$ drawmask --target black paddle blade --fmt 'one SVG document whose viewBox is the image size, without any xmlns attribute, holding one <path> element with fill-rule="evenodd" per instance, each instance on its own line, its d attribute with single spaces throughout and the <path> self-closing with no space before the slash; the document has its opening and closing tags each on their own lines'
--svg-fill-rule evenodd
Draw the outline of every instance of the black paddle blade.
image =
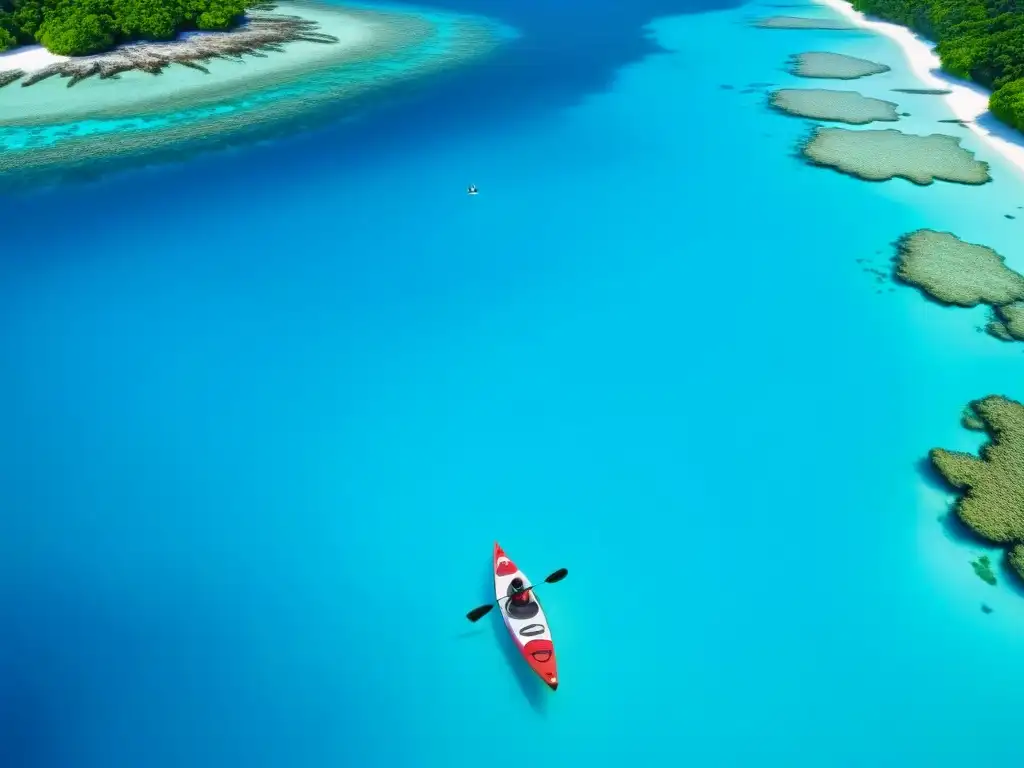
<svg viewBox="0 0 1024 768">
<path fill-rule="evenodd" d="M 476 622 L 491 611 L 494 606 L 493 604 L 479 606 L 466 614 L 467 618 L 470 622 Z"/>
<path fill-rule="evenodd" d="M 545 580 L 545 582 L 550 583 L 554 583 L 563 580 L 568 574 L 568 569 L 562 568 L 549 575 Z"/>
</svg>

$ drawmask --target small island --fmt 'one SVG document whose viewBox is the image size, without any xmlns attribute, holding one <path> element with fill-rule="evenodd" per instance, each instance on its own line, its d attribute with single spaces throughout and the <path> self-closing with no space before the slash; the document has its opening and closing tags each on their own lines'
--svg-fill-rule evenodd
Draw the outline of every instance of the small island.
<svg viewBox="0 0 1024 768">
<path fill-rule="evenodd" d="M 815 51 L 797 54 L 791 57 L 788 66 L 790 73 L 796 76 L 807 78 L 819 78 L 849 80 L 862 78 L 890 71 L 889 66 L 861 58 L 836 53 Z"/>
<path fill-rule="evenodd" d="M 959 138 L 940 134 L 924 136 L 906 134 L 894 129 L 880 130 L 856 130 L 827 127 L 819 127 L 814 129 L 802 148 L 802 156 L 810 164 L 830 168 L 862 180 L 873 181 L 886 181 L 896 178 L 902 178 L 922 186 L 940 180 L 968 185 L 980 185 L 991 181 L 988 164 L 975 159 L 974 154 L 961 146 Z"/>
<path fill-rule="evenodd" d="M 855 26 L 847 22 L 838 20 L 805 17 L 783 16 L 774 16 L 756 20 L 753 24 L 756 28 L 771 29 L 814 30 L 856 30 Z"/>
<path fill-rule="evenodd" d="M 859 125 L 867 124 L 875 121 L 888 122 L 898 121 L 897 104 L 890 102 L 864 96 L 856 92 L 821 89 L 780 89 L 773 92 L 769 98 L 770 106 L 786 114 L 813 119 Z"/>
<path fill-rule="evenodd" d="M 970 403 L 970 407 L 984 425 L 989 441 L 981 450 L 979 456 L 936 448 L 929 452 L 930 461 L 941 476 L 959 495 L 953 507 L 955 514 L 970 530 L 983 539 L 1006 548 L 1010 567 L 1024 580 L 1024 405 L 1001 395 L 991 395 Z"/>
<path fill-rule="evenodd" d="M 248 7 L 260 4 L 243 0 L 70 0 L 0 0 L 0 51 L 37 43 L 52 53 L 65 56 L 81 56 L 108 51 L 125 42 L 171 40 L 186 31 L 222 31 L 238 27 Z"/>
<path fill-rule="evenodd" d="M 170 39 L 151 40 L 157 33 L 150 26 L 127 42 L 121 34 L 103 38 L 115 47 L 86 55 L 61 56 L 39 45 L 23 45 L 0 55 L 0 146 L 0 187 L 22 190 L 26 185 L 47 184 L 56 178 L 93 178 L 104 170 L 173 159 L 180 151 L 189 153 L 281 135 L 352 109 L 354 103 L 369 106 L 368 95 L 393 85 L 459 66 L 489 54 L 517 32 L 492 19 L 420 8 L 349 6 L 305 0 L 285 0 L 250 5 L 226 29 L 177 31 L 177 22 L 164 29 Z M 173 17 L 190 28 L 214 23 L 199 17 Z M 16 16 L 30 0 L 3 0 Z M 146 9 L 160 9 L 179 0 L 147 0 Z M 41 0 L 47 8 L 63 9 L 65 0 Z M 139 0 L 108 0 L 123 10 Z M 190 9 L 215 0 L 188 0 Z"/>
<path fill-rule="evenodd" d="M 903 236 L 896 243 L 897 254 L 894 260 L 894 278 L 899 282 L 918 288 L 929 298 L 941 304 L 968 308 L 984 304 L 992 309 L 993 317 L 986 327 L 988 334 L 1005 341 L 1024 340 L 1024 276 L 1006 266 L 1004 257 L 988 247 L 965 242 L 951 233 L 921 229 Z M 964 418 L 965 426 L 978 429 L 977 413 L 972 419 L 965 413 Z"/>
</svg>

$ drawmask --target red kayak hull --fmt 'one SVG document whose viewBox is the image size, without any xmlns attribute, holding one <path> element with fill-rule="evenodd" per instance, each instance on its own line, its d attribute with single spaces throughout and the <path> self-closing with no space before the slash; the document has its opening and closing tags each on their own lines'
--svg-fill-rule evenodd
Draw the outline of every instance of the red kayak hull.
<svg viewBox="0 0 1024 768">
<path fill-rule="evenodd" d="M 496 598 L 509 634 L 528 666 L 553 690 L 557 690 L 559 683 L 555 650 L 548 622 L 536 594 L 532 591 L 530 604 L 520 607 L 512 604 L 508 598 L 511 580 L 520 577 L 528 588 L 532 584 L 526 576 L 505 553 L 497 542 L 494 543 L 493 568 Z"/>
</svg>

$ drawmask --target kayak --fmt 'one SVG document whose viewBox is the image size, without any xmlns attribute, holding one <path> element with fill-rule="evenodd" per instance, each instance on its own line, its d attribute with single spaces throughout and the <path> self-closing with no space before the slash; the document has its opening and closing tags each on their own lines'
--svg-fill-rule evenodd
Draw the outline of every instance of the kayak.
<svg viewBox="0 0 1024 768">
<path fill-rule="evenodd" d="M 553 691 L 558 688 L 557 667 L 552 637 L 545 615 L 535 592 L 531 591 L 531 602 L 524 606 L 516 606 L 509 598 L 513 593 L 511 582 L 517 577 L 521 578 L 526 588 L 531 587 L 531 583 L 525 574 L 510 559 L 496 541 L 493 554 L 495 594 L 501 610 L 505 625 L 528 665 Z"/>
</svg>

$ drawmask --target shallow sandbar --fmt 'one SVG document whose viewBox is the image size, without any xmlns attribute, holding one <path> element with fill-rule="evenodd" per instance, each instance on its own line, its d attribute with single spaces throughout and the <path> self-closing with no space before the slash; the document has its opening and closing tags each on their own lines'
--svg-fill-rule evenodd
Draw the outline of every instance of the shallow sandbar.
<svg viewBox="0 0 1024 768">
<path fill-rule="evenodd" d="M 789 67 L 791 74 L 801 77 L 850 80 L 891 71 L 889 66 L 861 58 L 828 52 L 807 52 L 794 55 L 790 60 Z"/>
<path fill-rule="evenodd" d="M 952 90 L 946 89 L 913 88 L 912 88 L 893 88 L 892 91 L 906 94 L 919 95 L 947 95 L 952 94 Z"/>
<path fill-rule="evenodd" d="M 774 16 L 756 20 L 753 25 L 758 28 L 771 29 L 823 30 L 854 30 L 858 28 L 842 20 L 787 16 Z"/>
</svg>

